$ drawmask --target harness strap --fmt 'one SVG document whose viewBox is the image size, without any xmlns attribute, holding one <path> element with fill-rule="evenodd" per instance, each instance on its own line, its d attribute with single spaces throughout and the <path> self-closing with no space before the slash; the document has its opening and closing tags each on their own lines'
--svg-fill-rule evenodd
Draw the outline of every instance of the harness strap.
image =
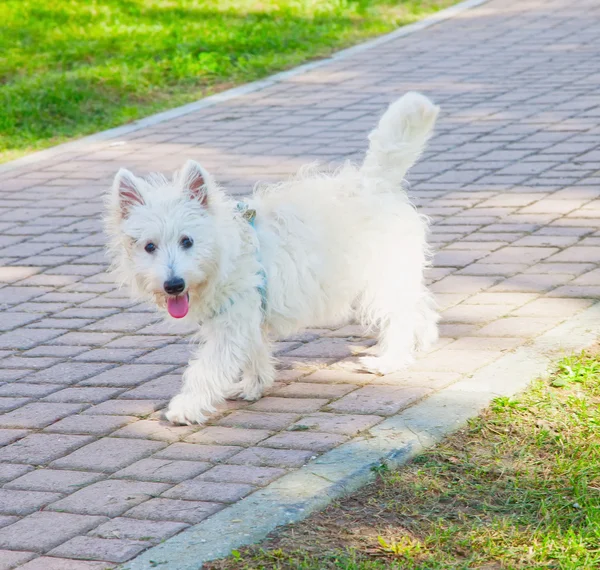
<svg viewBox="0 0 600 570">
<path fill-rule="evenodd" d="M 267 293 L 266 286 L 267 276 L 261 261 L 260 255 L 260 251 L 257 247 L 256 256 L 261 266 L 257 274 L 261 277 L 261 281 L 257 288 L 261 296 L 261 308 L 263 315 L 266 314 L 267 298 Z M 254 230 L 255 228 L 256 210 L 249 208 L 247 202 L 239 201 L 236 207 L 243 217 L 250 225 Z"/>
<path fill-rule="evenodd" d="M 265 317 L 267 306 L 267 291 L 266 287 L 267 283 L 267 276 L 261 261 L 259 249 L 257 247 L 256 256 L 261 268 L 257 273 L 260 278 L 260 282 L 256 288 L 261 297 L 261 311 Z M 253 229 L 255 229 L 256 210 L 249 208 L 245 202 L 241 201 L 237 203 L 236 209 L 241 214 L 242 218 L 246 220 Z M 223 314 L 227 309 L 233 305 L 234 301 L 231 297 L 219 310 L 215 312 L 213 316 L 217 316 Z"/>
</svg>

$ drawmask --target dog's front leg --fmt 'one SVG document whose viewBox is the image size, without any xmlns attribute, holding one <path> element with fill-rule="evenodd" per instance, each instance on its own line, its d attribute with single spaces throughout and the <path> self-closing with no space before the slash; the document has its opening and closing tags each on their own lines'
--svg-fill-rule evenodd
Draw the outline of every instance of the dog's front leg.
<svg viewBox="0 0 600 570">
<path fill-rule="evenodd" d="M 166 419 L 177 424 L 203 423 L 207 419 L 206 415 L 216 411 L 215 405 L 223 402 L 225 393 L 240 376 L 247 357 L 248 348 L 253 335 L 249 325 L 241 326 L 238 321 L 234 327 L 230 319 L 216 319 L 203 326 L 202 336 L 204 341 L 199 348 L 195 358 L 191 360 L 183 375 L 183 386 L 181 392 L 172 399 L 165 415 Z"/>
</svg>

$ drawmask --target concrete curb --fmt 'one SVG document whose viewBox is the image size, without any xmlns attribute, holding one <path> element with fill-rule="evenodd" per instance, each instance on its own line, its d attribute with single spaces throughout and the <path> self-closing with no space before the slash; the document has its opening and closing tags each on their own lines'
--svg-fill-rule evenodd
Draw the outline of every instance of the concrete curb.
<svg viewBox="0 0 600 570">
<path fill-rule="evenodd" d="M 338 52 L 328 58 L 302 65 L 287 71 L 275 74 L 264 79 L 233 88 L 186 105 L 155 114 L 129 124 L 104 131 L 66 143 L 52 147 L 0 165 L 0 174 L 48 160 L 73 150 L 81 151 L 92 144 L 114 139 L 133 132 L 216 105 L 248 93 L 256 92 L 295 76 L 326 65 L 332 62 L 342 60 L 355 54 L 404 36 L 409 35 L 455 16 L 462 12 L 486 2 L 488 0 L 466 0 L 412 24 L 404 26 L 390 33 Z"/>
<path fill-rule="evenodd" d="M 148 570 L 158 567 L 180 570 L 198 570 L 204 562 L 226 556 L 235 548 L 259 542 L 277 527 L 303 519 L 315 510 L 322 509 L 333 500 L 366 484 L 374 477 L 372 468 L 382 462 L 392 467 L 401 465 L 425 449 L 432 446 L 482 411 L 495 397 L 512 395 L 524 389 L 532 379 L 545 376 L 558 357 L 589 347 L 597 338 L 600 319 L 600 302 L 537 338 L 528 346 L 524 346 L 477 371 L 472 377 L 459 381 L 370 429 L 366 437 L 357 438 L 330 451 L 300 469 L 281 478 L 268 486 L 146 552 L 122 566 L 122 570 Z"/>
</svg>

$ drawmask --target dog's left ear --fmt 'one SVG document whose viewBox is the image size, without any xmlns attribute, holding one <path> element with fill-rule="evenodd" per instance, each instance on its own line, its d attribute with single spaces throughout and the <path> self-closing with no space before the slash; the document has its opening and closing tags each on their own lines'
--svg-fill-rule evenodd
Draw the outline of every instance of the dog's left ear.
<svg viewBox="0 0 600 570">
<path fill-rule="evenodd" d="M 188 160 L 183 169 L 181 175 L 182 186 L 189 194 L 191 198 L 197 200 L 203 207 L 207 207 L 209 202 L 208 191 L 208 175 L 204 169 L 196 162 L 192 160 Z"/>
</svg>

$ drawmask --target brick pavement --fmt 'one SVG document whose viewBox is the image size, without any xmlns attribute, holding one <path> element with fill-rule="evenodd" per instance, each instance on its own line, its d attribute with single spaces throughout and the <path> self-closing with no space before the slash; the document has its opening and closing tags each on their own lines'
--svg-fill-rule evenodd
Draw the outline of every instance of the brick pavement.
<svg viewBox="0 0 600 570">
<path fill-rule="evenodd" d="M 110 140 L 73 148 L 55 158 L 0 173 L 0 528 L 0 570 L 107 569 L 196 523 L 440 389 L 472 373 L 593 304 L 600 293 L 600 9 L 598 2 L 494 0 L 450 20 L 410 36 L 384 43 L 238 98 Z M 373 345 L 356 326 L 306 331 L 278 343 L 280 370 L 277 385 L 259 403 L 230 403 L 204 427 L 174 427 L 160 421 L 160 410 L 177 390 L 187 357 L 189 330 L 160 323 L 153 312 L 117 290 L 106 273 L 100 217 L 102 194 L 120 165 L 138 172 L 175 170 L 187 157 L 199 160 L 236 194 L 245 193 L 257 179 L 276 180 L 311 160 L 361 159 L 366 134 L 388 102 L 410 88 L 424 91 L 442 106 L 443 114 L 428 153 L 411 174 L 411 192 L 423 212 L 432 217 L 436 259 L 428 275 L 443 311 L 441 343 L 407 371 L 379 378 L 352 370 L 353 355 Z"/>
</svg>

